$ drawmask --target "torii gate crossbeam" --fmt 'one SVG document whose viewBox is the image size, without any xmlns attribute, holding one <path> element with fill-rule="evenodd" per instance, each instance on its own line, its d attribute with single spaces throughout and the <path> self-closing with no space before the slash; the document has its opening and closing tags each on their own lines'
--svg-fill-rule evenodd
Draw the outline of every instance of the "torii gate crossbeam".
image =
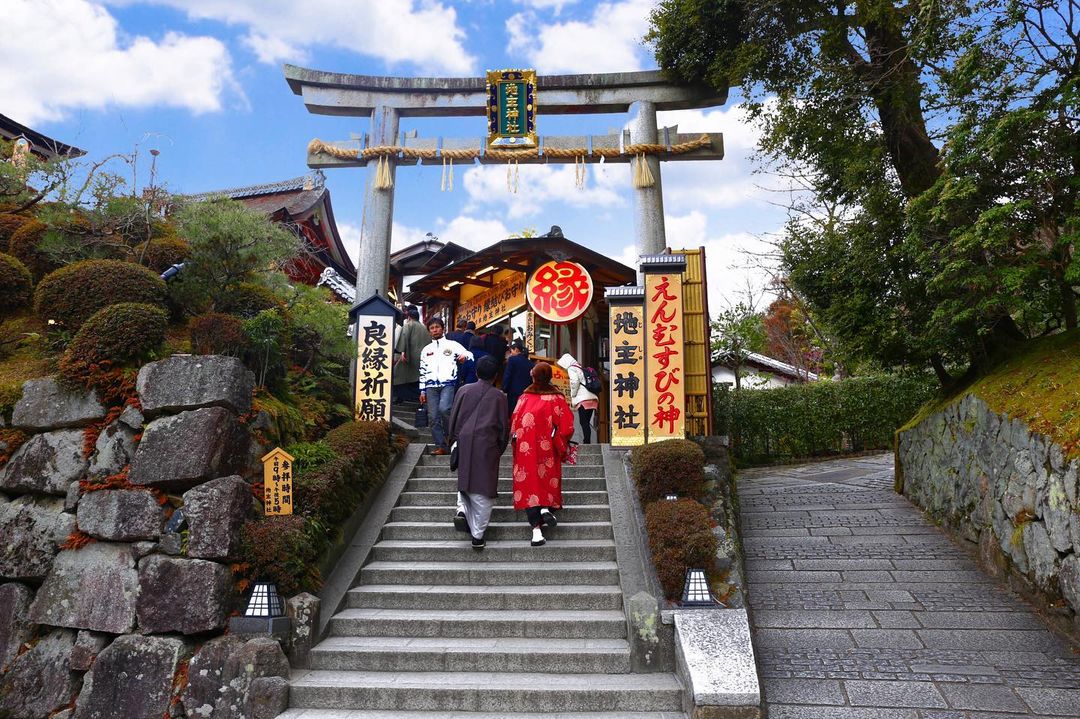
<svg viewBox="0 0 1080 719">
<path fill-rule="evenodd" d="M 376 188 L 377 164 L 362 154 L 365 148 L 408 148 L 416 152 L 379 153 L 388 159 L 389 180 L 393 185 L 397 164 L 441 163 L 450 150 L 460 151 L 482 163 L 507 162 L 505 153 L 485 151 L 483 139 L 399 138 L 399 118 L 481 116 L 487 112 L 487 78 L 406 78 L 330 73 L 287 65 L 283 68 L 289 85 L 313 114 L 371 117 L 371 129 L 363 144 L 355 140 L 328 144 L 335 154 L 309 151 L 308 164 L 313 168 L 368 166 L 369 179 L 365 199 L 361 249 L 357 264 L 357 299 L 362 299 L 387 288 L 394 190 Z M 629 162 L 635 153 L 622 153 L 622 148 L 652 146 L 645 159 L 654 181 L 649 187 L 634 187 L 635 233 L 640 254 L 658 254 L 666 248 L 660 168 L 660 160 L 717 160 L 723 158 L 723 140 L 719 132 L 702 135 L 678 134 L 673 128 L 657 129 L 657 111 L 704 108 L 725 104 L 728 94 L 705 86 L 685 86 L 672 83 L 659 71 L 646 72 L 542 76 L 537 78 L 539 108 L 542 114 L 632 113 L 628 140 L 620 135 L 541 138 L 541 147 L 534 153 L 515 153 L 515 162 L 540 163 L 599 162 Z"/>
</svg>

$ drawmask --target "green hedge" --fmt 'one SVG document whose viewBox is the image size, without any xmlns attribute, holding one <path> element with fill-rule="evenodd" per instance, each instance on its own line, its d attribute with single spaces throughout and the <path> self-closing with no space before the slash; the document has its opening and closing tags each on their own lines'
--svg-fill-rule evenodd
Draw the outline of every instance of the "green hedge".
<svg viewBox="0 0 1080 719">
<path fill-rule="evenodd" d="M 928 377 L 883 375 L 792 385 L 776 389 L 731 391 L 720 389 L 715 399 L 718 431 L 729 434 L 734 458 L 744 465 L 892 447 L 894 431 L 904 424 L 935 391 L 935 383 Z"/>
</svg>

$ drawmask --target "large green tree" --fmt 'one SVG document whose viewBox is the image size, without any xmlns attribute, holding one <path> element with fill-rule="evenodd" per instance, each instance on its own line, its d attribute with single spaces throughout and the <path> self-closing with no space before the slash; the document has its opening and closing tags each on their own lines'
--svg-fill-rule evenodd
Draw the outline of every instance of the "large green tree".
<svg viewBox="0 0 1080 719">
<path fill-rule="evenodd" d="M 945 382 L 949 366 L 978 365 L 1001 343 L 1075 324 L 1076 145 L 1077 1 L 962 0 L 895 2 L 872 0 L 663 0 L 654 12 L 650 36 L 660 65 L 686 81 L 741 86 L 752 121 L 761 123 L 761 155 L 803 181 L 806 190 L 781 242 L 783 263 L 792 283 L 849 351 L 888 366 L 930 363 Z"/>
</svg>

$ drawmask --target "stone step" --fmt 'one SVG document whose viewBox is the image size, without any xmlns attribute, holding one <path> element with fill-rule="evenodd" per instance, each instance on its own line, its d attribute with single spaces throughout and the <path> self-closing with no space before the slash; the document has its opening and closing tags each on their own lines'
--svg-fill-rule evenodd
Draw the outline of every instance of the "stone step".
<svg viewBox="0 0 1080 719">
<path fill-rule="evenodd" d="M 445 540 L 464 539 L 468 542 L 468 535 L 458 532 L 452 524 L 453 513 L 443 515 L 443 522 L 391 522 L 384 525 L 381 536 L 382 540 Z M 544 531 L 547 537 L 554 540 L 609 539 L 613 538 L 613 530 L 610 522 L 591 522 L 563 523 L 560 516 L 560 523 L 556 528 Z M 486 537 L 489 542 L 512 539 L 529 541 L 532 532 L 526 522 L 494 522 L 488 525 Z"/>
<path fill-rule="evenodd" d="M 528 540 L 512 540 L 490 541 L 482 552 L 472 549 L 468 535 L 460 534 L 458 540 L 384 540 L 375 544 L 371 555 L 374 561 L 407 562 L 438 562 L 457 561 L 492 562 L 593 562 L 616 560 L 614 539 L 562 540 L 541 547 L 532 547 Z"/>
<path fill-rule="evenodd" d="M 580 449 L 579 454 L 578 465 L 567 465 L 563 468 L 575 466 L 602 466 L 604 460 L 598 451 L 584 453 Z M 449 455 L 433 455 L 429 453 L 424 453 L 418 460 L 418 466 L 449 466 Z M 512 454 L 506 451 L 500 459 L 500 467 L 508 467 L 512 466 Z"/>
<path fill-rule="evenodd" d="M 446 585 L 495 586 L 500 585 L 535 586 L 568 585 L 619 585 L 618 569 L 615 562 L 567 562 L 555 563 L 533 562 L 490 562 L 468 561 L 464 562 L 372 562 L 361 569 L 359 584 L 364 585 L 409 585 L 413 586 Z M 540 553 L 551 545 L 535 548 Z"/>
<path fill-rule="evenodd" d="M 623 612 L 614 610 L 542 610 L 524 613 L 514 610 L 415 610 L 348 608 L 334 615 L 330 622 L 330 633 L 335 636 L 368 637 L 403 637 L 536 638 L 539 642 L 546 639 L 593 638 L 626 638 L 626 620 Z"/>
<path fill-rule="evenodd" d="M 456 507 L 457 499 L 457 491 L 448 492 L 403 492 L 399 497 L 398 507 L 418 506 L 441 507 Z M 561 492 L 564 503 L 572 506 L 593 505 L 608 505 L 607 491 L 588 490 L 584 491 L 569 490 Z M 500 499 L 508 504 L 512 504 L 510 496 Z"/>
<path fill-rule="evenodd" d="M 429 522 L 433 523 L 452 522 L 456 504 L 448 504 L 444 506 L 397 506 L 391 511 L 390 522 Z M 610 507 L 606 503 L 586 505 L 574 504 L 555 511 L 561 529 L 564 524 L 571 524 L 581 522 L 611 522 Z M 514 510 L 512 506 L 496 506 L 492 511 L 491 522 L 506 523 L 518 522 L 527 527 L 525 510 Z M 509 497 L 505 498 L 500 497 L 500 501 L 509 501 Z M 564 494 L 564 500 L 568 498 Z"/>
<path fill-rule="evenodd" d="M 404 491 L 457 492 L 457 476 L 437 477 L 425 477 L 415 476 L 407 480 Z M 595 477 L 570 477 L 564 476 L 562 480 L 563 491 L 606 491 L 606 481 L 603 476 Z M 512 494 L 514 481 L 509 477 L 499 478 L 497 485 L 497 491 L 501 493 Z"/>
<path fill-rule="evenodd" d="M 495 610 L 514 610 L 518 611 L 551 609 L 570 610 L 622 610 L 622 591 L 615 585 L 576 585 L 511 586 L 499 585 L 488 586 L 418 585 L 361 585 L 350 590 L 347 595 L 347 607 L 352 608 L 411 609 L 457 610 L 462 609 Z"/>
<path fill-rule="evenodd" d="M 526 672 L 625 673 L 630 671 L 629 643 L 623 639 L 533 639 L 501 638 L 483 639 L 441 638 L 405 638 L 381 637 L 330 637 L 313 650 L 311 668 L 319 670 L 418 672 Z"/>
<path fill-rule="evenodd" d="M 672 674 L 587 674 L 448 672 L 358 672 L 313 670 L 293 673 L 289 701 L 293 708 L 317 708 L 454 712 L 468 711 L 492 712 L 501 717 L 520 712 L 543 713 L 549 719 L 554 712 L 583 712 L 596 711 L 619 712 L 679 712 L 682 706 L 682 686 Z"/>
<path fill-rule="evenodd" d="M 584 460 L 593 463 L 599 462 L 603 445 L 597 444 L 578 444 L 579 461 L 587 457 L 594 457 L 594 459 Z M 423 456 L 436 460 L 436 463 L 444 462 L 448 464 L 448 458 L 446 455 L 438 456 L 430 454 L 434 447 L 433 445 L 428 447 Z M 512 457 L 512 449 L 509 445 L 501 457 L 505 460 Z"/>
<path fill-rule="evenodd" d="M 603 464 L 583 464 L 579 465 L 563 465 L 561 477 L 565 478 L 576 477 L 603 478 L 605 474 Z M 450 469 L 449 464 L 443 465 L 418 465 L 413 470 L 412 476 L 422 478 L 457 477 L 457 472 Z M 512 477 L 512 469 L 510 464 L 504 465 L 500 464 L 499 477 L 508 479 Z"/>
<path fill-rule="evenodd" d="M 372 711 L 353 711 L 342 709 L 287 709 L 284 714 L 279 714 L 277 719 L 686 719 L 686 715 L 680 711 L 559 711 L 553 714 L 548 711 L 508 714 L 503 711 L 492 713 L 488 711 L 455 711 L 454 716 L 449 718 L 444 711 L 383 711 L 376 709 Z"/>
</svg>

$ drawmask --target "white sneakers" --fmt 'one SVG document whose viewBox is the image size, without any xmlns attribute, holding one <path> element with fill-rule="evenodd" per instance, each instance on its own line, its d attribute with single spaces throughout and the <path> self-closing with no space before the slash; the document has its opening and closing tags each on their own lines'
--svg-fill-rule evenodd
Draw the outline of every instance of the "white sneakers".
<svg viewBox="0 0 1080 719">
<path fill-rule="evenodd" d="M 532 530 L 531 546 L 535 547 L 544 545 L 546 542 L 545 538 L 540 527 L 534 527 Z"/>
</svg>

